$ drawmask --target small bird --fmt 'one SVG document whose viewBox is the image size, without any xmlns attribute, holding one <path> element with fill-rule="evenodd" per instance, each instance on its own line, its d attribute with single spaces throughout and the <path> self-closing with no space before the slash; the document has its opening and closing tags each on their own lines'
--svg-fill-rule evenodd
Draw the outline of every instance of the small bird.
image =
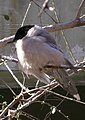
<svg viewBox="0 0 85 120">
<path fill-rule="evenodd" d="M 78 91 L 74 83 L 71 79 L 67 73 L 65 69 L 58 68 L 54 68 L 54 66 L 58 66 L 59 67 L 63 65 L 68 65 L 66 66 L 72 67 L 73 66 L 69 60 L 67 58 L 63 52 L 56 44 L 55 40 L 49 32 L 41 27 L 37 25 L 27 25 L 18 29 L 15 35 L 15 37 L 12 42 L 15 42 L 16 44 L 16 49 L 19 62 L 21 69 L 25 74 L 34 76 L 36 78 L 42 82 L 46 84 L 49 84 L 52 78 L 57 80 L 57 81 L 60 85 L 61 86 L 75 98 L 78 100 L 80 100 L 80 95 L 79 97 Z M 49 67 L 50 65 L 52 67 Z M 46 67 L 47 65 L 48 67 Z"/>
</svg>

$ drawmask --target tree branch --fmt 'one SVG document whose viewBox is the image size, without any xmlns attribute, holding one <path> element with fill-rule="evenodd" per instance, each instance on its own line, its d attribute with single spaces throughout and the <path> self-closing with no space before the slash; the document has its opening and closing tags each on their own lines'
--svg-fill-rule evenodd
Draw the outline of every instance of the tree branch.
<svg viewBox="0 0 85 120">
<path fill-rule="evenodd" d="M 44 26 L 43 28 L 50 32 L 53 32 L 62 30 L 69 29 L 82 26 L 85 26 L 85 21 L 83 21 L 80 19 L 76 19 L 68 23 L 59 23 L 54 25 Z M 5 46 L 10 42 L 13 40 L 14 36 L 13 34 L 12 36 L 4 38 L 0 40 L 0 48 L 4 47 Z"/>
<path fill-rule="evenodd" d="M 29 90 L 24 91 L 26 92 L 22 92 L 17 96 L 16 96 L 12 102 L 6 107 L 0 115 L 0 119 L 4 117 L 4 116 L 8 111 L 9 109 L 13 109 L 11 108 L 22 99 L 22 96 L 24 96 L 28 95 L 29 98 L 28 98 L 27 102 L 15 110 L 15 113 L 20 110 L 23 109 L 31 104 L 40 97 L 46 92 L 48 91 L 46 90 L 51 90 L 57 86 L 58 86 L 58 83 L 56 82 L 54 83 L 50 83 L 49 85 L 45 85 L 45 86 L 39 88 L 37 91 L 35 89 L 34 91 L 34 95 L 33 95 L 29 97 L 29 94 L 33 91 Z M 35 90 L 36 92 L 35 94 Z M 37 88 L 36 87 L 36 89 L 37 89 Z M 43 89 L 44 88 L 46 89 Z"/>
<path fill-rule="evenodd" d="M 76 19 L 80 18 L 80 13 L 81 15 L 82 9 L 83 9 L 85 4 L 85 0 L 82 0 L 82 1 L 79 7 L 77 14 Z"/>
<path fill-rule="evenodd" d="M 49 1 L 47 0 L 45 0 L 39 13 L 38 16 L 42 16 L 41 15 L 43 11 L 46 7 Z"/>
<path fill-rule="evenodd" d="M 6 60 L 13 62 L 18 63 L 18 59 L 16 58 L 12 58 L 14 57 L 0 55 L 0 62 L 2 62 Z"/>
<path fill-rule="evenodd" d="M 54 25 L 44 26 L 43 28 L 49 31 L 49 32 L 53 32 L 62 30 L 69 29 L 82 26 L 85 26 L 85 21 L 83 21 L 80 19 L 76 19 L 72 21 L 67 23 L 59 23 Z"/>
<path fill-rule="evenodd" d="M 13 117 L 17 114 L 16 113 L 27 107 L 33 103 L 43 95 L 47 92 L 48 92 L 57 96 L 61 98 L 65 98 L 64 99 L 72 101 L 85 105 L 85 102 L 80 101 L 64 96 L 59 94 L 51 91 L 52 89 L 58 86 L 58 83 L 57 82 L 51 83 L 48 85 L 47 85 L 34 89 L 34 93 L 33 90 L 27 90 L 24 92 L 22 92 L 14 98 L 14 99 L 3 111 L 0 115 L 0 119 L 3 119 L 5 116 L 7 112 L 8 112 L 10 116 L 6 115 L 9 117 Z M 26 97 L 24 96 L 26 96 L 27 99 L 24 99 L 25 103 L 20 106 L 17 106 L 19 107 L 14 110 L 12 109 L 14 105 L 18 103 L 18 102 L 22 100 L 22 96 Z M 32 93 L 30 97 L 29 94 L 31 93 Z"/>
<path fill-rule="evenodd" d="M 80 15 L 83 8 L 85 4 L 85 0 L 82 0 L 81 5 L 80 3 L 79 9 L 77 13 L 76 19 L 73 20 L 73 21 L 66 23 L 58 23 L 55 21 L 57 24 L 53 25 L 44 26 L 43 28 L 49 31 L 49 32 L 53 32 L 58 31 L 69 29 L 82 26 L 85 26 L 85 20 L 80 19 Z M 4 38 L 0 40 L 0 48 L 4 47 L 6 45 L 13 40 L 13 39 L 15 35 L 12 35 L 12 36 Z M 34 1 L 33 0 L 33 2 L 34 2 Z"/>
<path fill-rule="evenodd" d="M 55 66 L 51 65 L 48 65 L 44 66 L 44 68 L 48 68 L 57 69 L 81 69 L 85 70 L 85 66 L 65 66 L 67 65 Z"/>
<path fill-rule="evenodd" d="M 11 35 L 13 36 L 6 37 L 0 40 L 0 48 L 4 47 L 5 46 L 10 42 L 12 41 L 15 36 L 16 35 Z"/>
</svg>

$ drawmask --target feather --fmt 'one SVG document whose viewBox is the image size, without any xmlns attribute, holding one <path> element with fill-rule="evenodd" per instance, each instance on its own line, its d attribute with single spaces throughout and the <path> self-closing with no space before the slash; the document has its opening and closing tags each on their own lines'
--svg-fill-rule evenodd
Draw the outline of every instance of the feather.
<svg viewBox="0 0 85 120">
<path fill-rule="evenodd" d="M 55 70 L 54 68 L 53 72 L 56 79 L 57 77 L 57 80 L 59 83 L 63 88 L 64 89 L 68 92 L 78 100 L 80 100 L 80 95 L 79 97 L 78 91 L 76 87 L 74 82 L 72 80 L 68 75 L 64 69 L 57 69 Z"/>
</svg>

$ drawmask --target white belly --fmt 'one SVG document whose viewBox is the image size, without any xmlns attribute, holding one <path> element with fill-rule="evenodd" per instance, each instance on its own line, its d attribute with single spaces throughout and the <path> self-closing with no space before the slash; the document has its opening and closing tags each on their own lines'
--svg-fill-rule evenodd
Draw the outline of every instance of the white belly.
<svg viewBox="0 0 85 120">
<path fill-rule="evenodd" d="M 18 40 L 16 44 L 16 46 L 17 54 L 20 65 L 20 69 L 23 69 L 21 70 L 27 74 L 32 74 L 30 73 L 31 65 L 32 64 L 28 64 L 25 57 L 25 53 L 22 48 L 24 47 L 22 47 L 23 43 L 22 40 Z"/>
</svg>

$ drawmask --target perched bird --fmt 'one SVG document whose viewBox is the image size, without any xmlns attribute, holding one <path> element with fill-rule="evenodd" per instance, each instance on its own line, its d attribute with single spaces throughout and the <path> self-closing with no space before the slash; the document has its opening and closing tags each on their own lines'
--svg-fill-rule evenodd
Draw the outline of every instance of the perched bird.
<svg viewBox="0 0 85 120">
<path fill-rule="evenodd" d="M 18 29 L 13 40 L 13 42 L 16 42 L 16 49 L 19 62 L 19 63 L 21 67 L 22 71 L 28 75 L 32 75 L 33 76 L 42 82 L 48 84 L 50 83 L 50 80 L 52 77 L 57 80 L 60 85 L 68 92 L 74 97 L 78 100 L 80 100 L 80 95 L 79 97 L 78 91 L 74 83 L 69 77 L 65 69 L 56 68 L 55 70 L 54 66 L 59 66 L 57 67 L 64 65 L 68 65 L 66 66 L 72 67 L 73 66 L 69 60 L 67 58 L 61 49 L 57 46 L 55 41 L 54 39 L 48 31 L 39 26 L 35 25 L 27 25 Z M 46 66 L 48 66 L 47 69 Z M 53 67 L 52 69 L 52 65 Z"/>
</svg>

